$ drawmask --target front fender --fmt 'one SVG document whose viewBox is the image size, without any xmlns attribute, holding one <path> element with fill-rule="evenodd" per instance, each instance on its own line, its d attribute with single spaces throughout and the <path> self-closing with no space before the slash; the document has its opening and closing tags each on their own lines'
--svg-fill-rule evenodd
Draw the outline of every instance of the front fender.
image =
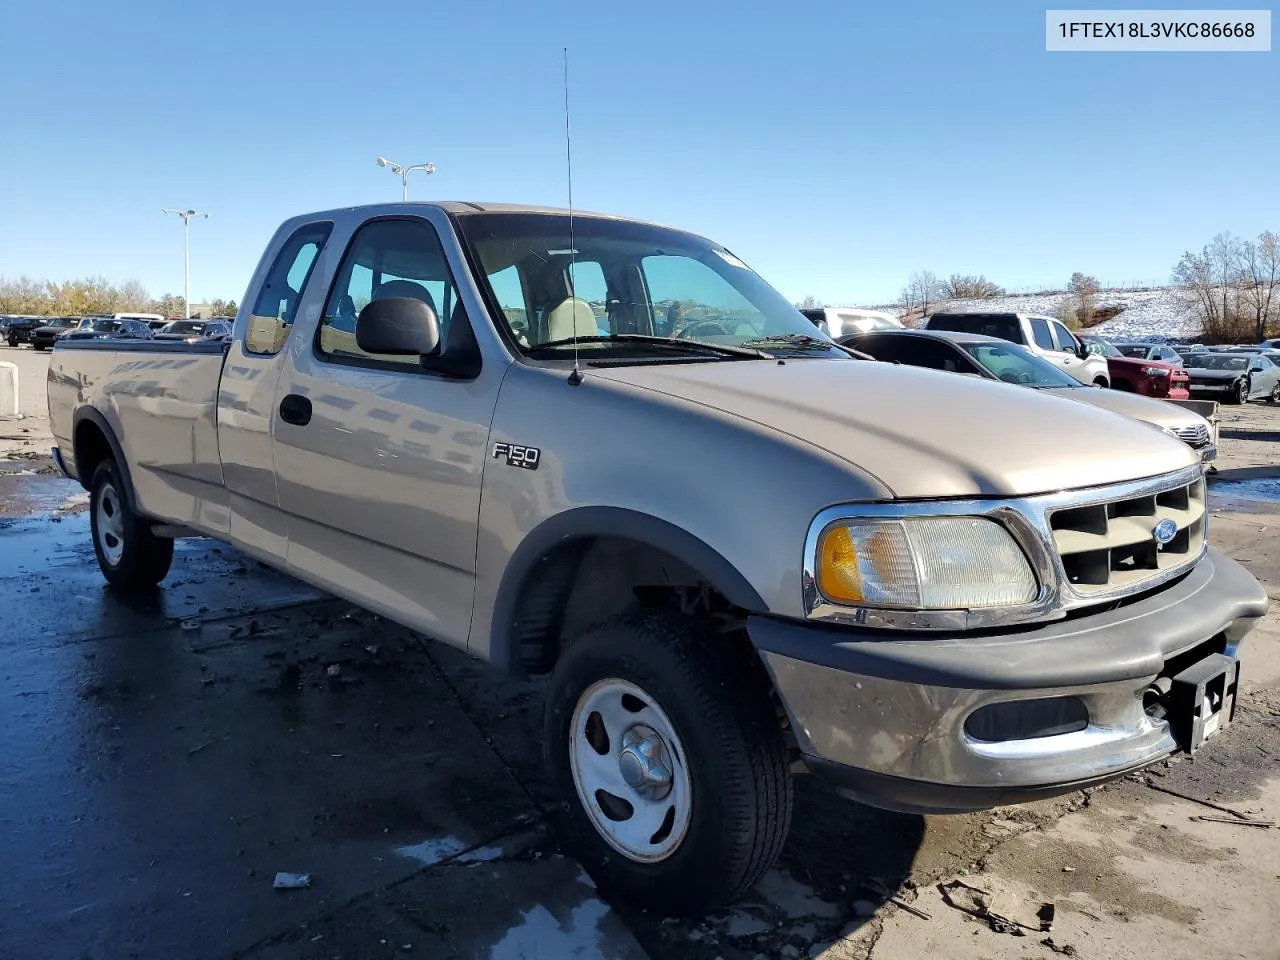
<svg viewBox="0 0 1280 960">
<path fill-rule="evenodd" d="M 599 537 L 616 537 L 648 546 L 674 557 L 701 574 L 710 585 L 736 606 L 753 613 L 767 613 L 769 609 L 762 597 L 738 570 L 717 551 L 695 536 L 664 520 L 631 509 L 603 506 L 573 508 L 546 519 L 529 532 L 512 555 L 502 575 L 494 603 L 489 633 L 490 639 L 488 658 L 494 665 L 513 673 L 519 672 L 519 652 L 512 640 L 517 605 L 523 589 L 539 562 L 558 547 Z"/>
</svg>

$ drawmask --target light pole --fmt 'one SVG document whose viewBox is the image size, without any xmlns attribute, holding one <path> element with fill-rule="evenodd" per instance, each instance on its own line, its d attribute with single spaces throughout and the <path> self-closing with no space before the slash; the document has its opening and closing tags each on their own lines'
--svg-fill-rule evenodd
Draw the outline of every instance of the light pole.
<svg viewBox="0 0 1280 960">
<path fill-rule="evenodd" d="M 190 319 L 190 267 L 189 244 L 189 222 L 192 217 L 209 217 L 208 212 L 199 212 L 193 209 L 181 210 L 163 208 L 163 214 L 176 214 L 182 218 L 184 225 L 184 319 Z"/>
<path fill-rule="evenodd" d="M 421 171 L 429 175 L 436 172 L 435 164 L 430 162 L 406 167 L 393 161 L 389 161 L 385 157 L 379 156 L 375 159 L 379 167 L 390 168 L 392 172 L 400 176 L 402 181 L 402 200 L 408 201 L 408 190 L 407 190 L 409 174 L 416 171 Z"/>
</svg>

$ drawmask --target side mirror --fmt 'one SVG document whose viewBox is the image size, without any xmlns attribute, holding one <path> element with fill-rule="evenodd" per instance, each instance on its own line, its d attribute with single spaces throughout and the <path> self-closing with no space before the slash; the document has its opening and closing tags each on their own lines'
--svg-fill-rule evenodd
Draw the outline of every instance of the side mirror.
<svg viewBox="0 0 1280 960">
<path fill-rule="evenodd" d="M 423 301 L 415 298 L 390 297 L 371 301 L 360 312 L 356 320 L 355 331 L 357 347 L 366 353 L 392 356 L 428 356 L 436 354 L 440 348 L 440 333 L 438 320 L 433 309 Z"/>
</svg>

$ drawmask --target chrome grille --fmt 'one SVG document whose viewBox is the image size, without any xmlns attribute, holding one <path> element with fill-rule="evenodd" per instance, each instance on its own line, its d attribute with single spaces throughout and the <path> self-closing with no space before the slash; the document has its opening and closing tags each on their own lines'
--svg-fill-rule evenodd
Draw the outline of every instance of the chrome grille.
<svg viewBox="0 0 1280 960">
<path fill-rule="evenodd" d="M 1131 592 L 1149 580 L 1164 579 L 1183 566 L 1191 566 L 1204 549 L 1206 524 L 1205 482 L 1202 476 L 1188 483 L 1129 497 L 1059 507 L 1048 513 L 1049 524 L 1067 581 L 1077 595 L 1091 599 L 1105 598 L 1109 594 Z M 1155 533 L 1156 526 L 1166 519 L 1174 521 L 1177 530 L 1167 543 L 1158 543 Z"/>
<path fill-rule="evenodd" d="M 1204 423 L 1174 429 L 1174 434 L 1181 440 L 1194 447 L 1204 446 L 1210 439 L 1209 427 Z"/>
</svg>

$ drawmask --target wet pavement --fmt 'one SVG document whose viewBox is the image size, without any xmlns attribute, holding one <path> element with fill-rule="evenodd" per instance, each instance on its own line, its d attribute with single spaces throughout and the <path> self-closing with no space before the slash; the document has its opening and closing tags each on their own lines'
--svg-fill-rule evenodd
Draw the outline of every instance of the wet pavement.
<svg viewBox="0 0 1280 960">
<path fill-rule="evenodd" d="M 950 878 L 997 877 L 1058 900 L 1058 942 L 1098 960 L 1167 943 L 1166 957 L 1237 956 L 1269 960 L 1257 947 L 1280 941 L 1280 919 L 1255 907 L 1280 895 L 1280 831 L 1187 822 L 1210 802 L 1280 819 L 1280 623 L 1273 613 L 1245 647 L 1246 693 L 1239 720 L 1205 753 L 1144 778 L 1043 803 L 963 817 L 920 818 L 883 813 L 843 801 L 810 777 L 799 778 L 793 833 L 778 868 L 738 905 L 696 923 L 663 919 L 605 902 L 545 825 L 549 798 L 541 767 L 541 682 L 503 679 L 477 662 L 325 595 L 209 540 L 179 541 L 171 577 L 150 596 L 125 599 L 105 586 L 94 561 L 82 491 L 35 456 L 0 462 L 0 843 L 8 855 L 0 879 L 0 960 L 390 958 L 654 958 L 746 960 L 822 956 L 839 960 L 1055 956 L 1040 936 L 1020 940 L 954 914 L 932 884 Z M 1229 465 L 1211 484 L 1212 536 L 1280 597 L 1280 507 L 1266 497 L 1274 467 Z M 277 871 L 309 873 L 310 886 L 289 892 L 272 889 Z M 927 921 L 887 902 L 891 894 L 929 914 Z"/>
</svg>

